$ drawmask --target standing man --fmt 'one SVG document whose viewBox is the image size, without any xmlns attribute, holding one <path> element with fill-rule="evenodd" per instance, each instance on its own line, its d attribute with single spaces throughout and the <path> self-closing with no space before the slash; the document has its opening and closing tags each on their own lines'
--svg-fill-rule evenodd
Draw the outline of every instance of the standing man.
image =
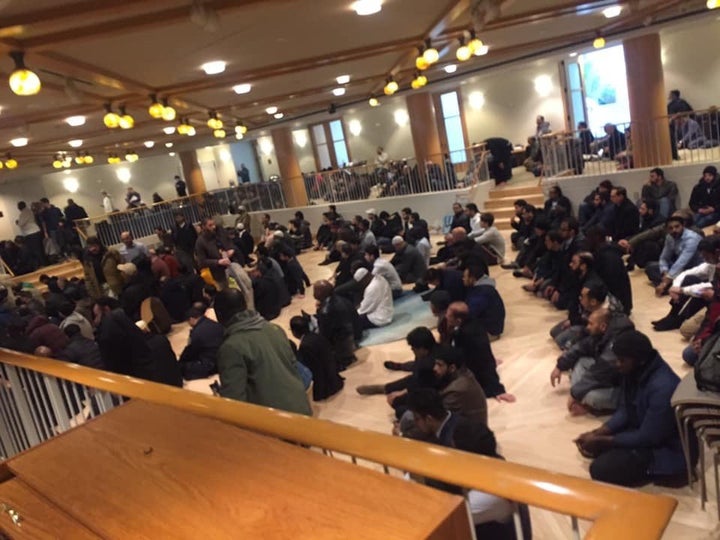
<svg viewBox="0 0 720 540">
<path fill-rule="evenodd" d="M 193 254 L 195 250 L 196 243 L 198 236 L 194 226 L 186 221 L 185 214 L 179 210 L 174 213 L 175 226 L 172 230 L 172 238 L 175 245 L 175 254 L 181 266 L 182 273 L 192 273 L 194 266 Z"/>
<path fill-rule="evenodd" d="M 113 201 L 108 192 L 103 190 L 101 191 L 102 199 L 102 206 L 105 214 L 110 214 L 116 211 Z"/>
<path fill-rule="evenodd" d="M 125 199 L 127 206 L 128 210 L 142 206 L 142 202 L 140 194 L 134 190 L 134 188 L 129 186 L 127 189 L 127 193 Z"/>
<path fill-rule="evenodd" d="M 64 218 L 62 211 L 58 208 L 51 204 L 47 198 L 44 197 L 40 199 L 42 207 L 40 217 L 44 231 L 45 238 L 52 238 L 56 245 L 59 245 L 58 234 L 60 220 Z"/>
<path fill-rule="evenodd" d="M 241 183 L 245 184 L 251 182 L 249 169 L 248 169 L 244 163 L 241 163 L 240 168 L 240 170 L 236 172 Z"/>
<path fill-rule="evenodd" d="M 681 98 L 681 94 L 679 90 L 675 89 L 670 91 L 668 99 L 667 110 L 668 116 L 672 117 L 679 114 L 684 114 L 693 112 L 693 109 L 687 101 Z M 670 124 L 672 158 L 672 160 L 678 160 L 679 158 L 677 146 L 677 135 L 675 123 L 671 119 Z"/>
<path fill-rule="evenodd" d="M 287 337 L 281 327 L 267 322 L 256 312 L 248 310 L 242 293 L 234 289 L 225 289 L 215 296 L 214 307 L 219 323 L 225 327 L 225 338 L 218 352 L 218 367 L 221 385 L 220 393 L 224 397 L 299 414 L 311 416 L 312 412 L 296 364 L 296 360 Z"/>
<path fill-rule="evenodd" d="M 174 180 L 174 184 L 176 192 L 178 197 L 187 197 L 187 186 L 185 182 L 181 178 L 179 175 L 175 175 Z"/>
<path fill-rule="evenodd" d="M 149 251 L 145 245 L 137 241 L 135 241 L 132 233 L 128 231 L 123 231 L 120 236 L 120 238 L 122 245 L 119 250 L 119 251 L 124 263 L 132 262 L 137 257 L 143 255 L 149 259 L 150 257 Z"/>
<path fill-rule="evenodd" d="M 64 210 L 65 218 L 71 225 L 74 230 L 77 227 L 76 220 L 84 219 L 88 218 L 88 215 L 84 208 L 76 204 L 73 199 L 67 199 L 67 206 Z"/>
<path fill-rule="evenodd" d="M 40 264 L 45 264 L 45 255 L 43 247 L 43 235 L 35 215 L 24 201 L 19 201 L 17 207 L 20 212 L 16 224 L 20 230 L 20 234 L 24 238 L 26 245 L 31 252 L 40 260 Z"/>
</svg>

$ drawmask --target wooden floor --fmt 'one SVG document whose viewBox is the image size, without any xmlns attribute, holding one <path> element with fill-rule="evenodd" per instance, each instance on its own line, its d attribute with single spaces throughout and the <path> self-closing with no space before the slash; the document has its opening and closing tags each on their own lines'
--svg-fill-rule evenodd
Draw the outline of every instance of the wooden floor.
<svg viewBox="0 0 720 540">
<path fill-rule="evenodd" d="M 522 280 L 514 278 L 511 272 L 495 267 L 491 271 L 507 307 L 506 331 L 502 338 L 493 344 L 493 351 L 502 361 L 499 372 L 506 387 L 518 397 L 515 404 L 504 404 L 492 400 L 489 404 L 489 422 L 497 437 L 501 452 L 508 460 L 586 478 L 588 462 L 579 455 L 572 441 L 578 434 L 598 426 L 602 420 L 595 418 L 571 418 L 564 407 L 569 393 L 567 380 L 558 388 L 551 387 L 549 378 L 559 352 L 547 333 L 551 326 L 562 319 L 563 314 L 542 301 L 521 290 Z M 321 418 L 362 428 L 389 433 L 391 429 L 391 410 L 383 396 L 359 396 L 354 389 L 361 384 L 389 382 L 398 376 L 382 367 L 385 360 L 405 361 L 413 358 L 403 336 L 398 336 L 398 341 L 390 344 L 364 348 L 358 351 L 359 361 L 345 372 L 345 389 L 333 398 L 316 406 L 317 415 Z M 648 334 L 656 347 L 680 376 L 687 373 L 680 356 L 684 344 L 677 332 L 654 333 L 650 323 L 667 310 L 667 300 L 656 298 L 641 271 L 637 269 L 632 275 L 635 309 L 632 317 L 638 329 Z M 720 538 L 715 503 L 709 503 L 705 511 L 701 510 L 696 487 L 694 492 L 689 489 L 669 490 L 650 487 L 646 491 L 666 493 L 678 499 L 679 505 L 665 538 L 686 540 Z M 532 509 L 535 538 L 552 539 L 571 538 L 570 521 L 567 517 Z M 312 281 L 330 277 L 335 266 L 318 266 L 325 253 L 311 251 L 300 256 L 300 261 Z M 288 331 L 288 320 L 302 310 L 315 313 L 312 291 L 308 290 L 305 299 L 293 301 L 275 322 Z M 172 342 L 179 353 L 188 335 L 186 325 L 180 325 L 173 331 Z M 200 391 L 207 391 L 206 381 L 196 381 L 190 387 Z M 714 500 L 714 489 L 711 485 L 710 499 Z M 712 473 L 708 470 L 708 478 L 712 485 Z"/>
</svg>

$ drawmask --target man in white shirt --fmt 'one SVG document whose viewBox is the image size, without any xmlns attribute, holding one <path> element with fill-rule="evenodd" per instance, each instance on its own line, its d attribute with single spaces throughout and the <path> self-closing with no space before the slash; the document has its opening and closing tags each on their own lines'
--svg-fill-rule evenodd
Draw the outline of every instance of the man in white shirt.
<svg viewBox="0 0 720 540">
<path fill-rule="evenodd" d="M 474 203 L 470 203 L 465 206 L 467 217 L 468 215 L 469 220 L 471 229 L 469 233 L 468 232 L 468 237 L 473 239 L 481 235 L 484 231 L 481 224 L 480 215 L 477 205 Z"/>
<path fill-rule="evenodd" d="M 391 290 L 393 299 L 399 298 L 403 294 L 402 282 L 394 266 L 388 261 L 380 257 L 380 253 L 377 246 L 368 246 L 364 252 L 364 257 L 367 262 L 373 265 L 372 273 L 385 278 L 389 285 Z"/>
<path fill-rule="evenodd" d="M 355 271 L 353 278 L 363 290 L 363 295 L 361 303 L 357 311 L 360 317 L 360 323 L 363 330 L 385 326 L 392 322 L 394 311 L 392 295 L 390 287 L 386 280 L 381 276 L 372 274 L 365 268 L 361 267 Z"/>
<path fill-rule="evenodd" d="M 377 155 L 375 159 L 375 163 L 376 167 L 382 169 L 387 167 L 389 160 L 388 154 L 384 150 L 380 145 L 377 149 Z"/>
<path fill-rule="evenodd" d="M 101 195 L 103 196 L 102 202 L 102 206 L 106 214 L 113 213 L 115 210 L 112 200 L 107 191 L 101 191 Z"/>
<path fill-rule="evenodd" d="M 34 214 L 24 201 L 19 201 L 17 207 L 20 212 L 16 223 L 28 249 L 36 256 L 40 264 L 43 265 L 46 263 L 45 254 L 43 243 L 43 234 Z"/>
<path fill-rule="evenodd" d="M 128 231 L 125 231 L 121 233 L 120 239 L 122 243 L 119 252 L 125 264 L 131 262 L 140 255 L 143 255 L 150 258 L 149 252 L 145 245 L 139 242 L 134 240 L 132 233 Z"/>
<path fill-rule="evenodd" d="M 480 224 L 483 232 L 475 238 L 476 243 L 482 245 L 484 249 L 483 254 L 483 258 L 488 266 L 496 265 L 503 262 L 505 255 L 505 240 L 499 230 L 494 225 L 494 215 L 490 213 L 480 214 Z"/>
</svg>

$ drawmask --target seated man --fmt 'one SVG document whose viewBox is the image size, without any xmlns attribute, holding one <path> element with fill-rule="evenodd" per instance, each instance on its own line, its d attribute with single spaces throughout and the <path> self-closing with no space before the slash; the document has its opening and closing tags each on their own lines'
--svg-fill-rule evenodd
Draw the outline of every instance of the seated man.
<svg viewBox="0 0 720 540">
<path fill-rule="evenodd" d="M 584 227 L 589 219 L 590 219 L 595 212 L 596 205 L 595 207 L 596 196 L 601 195 L 605 195 L 607 201 L 609 198 L 609 194 L 613 186 L 611 180 L 604 180 L 599 183 L 598 187 L 585 197 L 578 209 L 578 218 L 580 225 Z"/>
<path fill-rule="evenodd" d="M 362 266 L 355 271 L 353 278 L 359 285 L 362 295 L 362 300 L 357 310 L 360 320 L 360 325 L 363 330 L 385 326 L 392 322 L 394 311 L 392 293 L 389 285 L 384 277 L 374 275 Z"/>
<path fill-rule="evenodd" d="M 290 323 L 291 332 L 295 338 L 299 340 L 297 359 L 311 371 L 313 384 L 313 400 L 317 401 L 326 399 L 334 395 L 344 387 L 344 380 L 339 374 L 331 346 L 327 339 L 319 334 L 310 331 L 309 317 L 296 316 L 291 318 Z"/>
<path fill-rule="evenodd" d="M 179 357 L 183 379 L 190 380 L 205 378 L 217 373 L 217 358 L 218 350 L 223 341 L 224 329 L 219 323 L 205 316 L 205 305 L 201 303 L 195 303 L 187 313 L 187 321 L 191 328 L 187 344 Z"/>
<path fill-rule="evenodd" d="M 513 202 L 514 210 L 514 214 L 512 217 L 510 222 L 511 226 L 514 230 L 511 234 L 511 244 L 513 250 L 518 250 L 525 238 L 529 235 L 530 231 L 529 229 L 522 219 L 523 208 L 528 204 L 524 199 L 518 199 Z"/>
<path fill-rule="evenodd" d="M 434 267 L 428 269 L 424 277 L 424 281 L 435 288 L 428 294 L 431 294 L 436 291 L 446 291 L 451 299 L 451 301 L 463 301 L 466 296 L 465 286 L 463 282 L 463 272 L 459 270 Z M 424 295 L 423 296 L 426 300 L 428 297 Z"/>
<path fill-rule="evenodd" d="M 641 199 L 645 201 L 651 201 L 657 205 L 659 215 L 664 218 L 667 218 L 675 211 L 678 194 L 678 189 L 676 183 L 665 178 L 663 169 L 655 167 L 650 172 L 648 181 L 643 187 L 641 193 Z"/>
<path fill-rule="evenodd" d="M 570 371 L 570 396 L 568 408 L 572 416 L 580 416 L 588 413 L 599 414 L 615 410 L 619 399 L 619 378 L 613 364 L 615 357 L 612 349 L 613 341 L 620 333 L 634 329 L 634 325 L 624 313 L 613 313 L 606 308 L 599 308 L 589 315 L 587 327 L 587 335 L 563 353 L 559 358 L 550 378 L 553 387 L 560 383 L 562 372 Z"/>
<path fill-rule="evenodd" d="M 399 414 L 398 418 L 405 410 L 406 392 L 415 388 L 434 388 L 436 384 L 434 372 L 434 359 L 433 352 L 437 345 L 431 330 L 425 327 L 417 327 L 407 334 L 406 340 L 411 349 L 415 360 L 400 363 L 387 360 L 384 364 L 386 368 L 391 370 L 409 372 L 407 376 L 386 384 L 362 385 L 357 387 L 356 391 L 361 395 L 388 394 L 388 401 Z"/>
<path fill-rule="evenodd" d="M 565 196 L 564 196 L 560 187 L 556 185 L 549 188 L 548 197 L 544 204 L 544 212 L 545 216 L 550 222 L 553 228 L 559 227 L 560 221 L 564 218 L 572 215 L 572 206 L 570 200 Z"/>
<path fill-rule="evenodd" d="M 612 205 L 612 211 L 608 213 L 603 224 L 609 234 L 615 242 L 620 240 L 629 238 L 637 233 L 639 228 L 639 213 L 638 208 L 628 199 L 626 187 L 615 186 L 611 191 L 610 198 Z"/>
<path fill-rule="evenodd" d="M 448 307 L 446 317 L 451 336 L 450 341 L 452 346 L 460 350 L 467 366 L 481 386 L 485 394 L 489 398 L 495 397 L 498 401 L 512 402 L 516 400 L 515 396 L 506 392 L 505 388 L 502 384 L 496 369 L 497 363 L 491 349 L 486 328 L 478 319 L 470 318 L 468 305 L 461 302 L 455 302 Z"/>
<path fill-rule="evenodd" d="M 685 228 L 683 217 L 673 215 L 667 221 L 667 234 L 659 262 L 650 262 L 646 267 L 646 273 L 651 282 L 656 286 L 656 295 L 661 296 L 666 294 L 674 279 L 684 270 L 696 266 L 702 261 L 697 248 L 702 236 L 689 229 Z"/>
<path fill-rule="evenodd" d="M 503 262 L 505 255 L 505 242 L 504 238 L 498 229 L 494 225 L 494 216 L 490 213 L 484 213 L 480 215 L 480 221 L 483 232 L 475 238 L 476 243 L 483 247 L 482 255 L 485 262 L 488 266 L 496 265 Z"/>
<path fill-rule="evenodd" d="M 479 320 L 487 331 L 490 341 L 498 340 L 504 331 L 505 313 L 505 307 L 502 299 L 495 286 L 495 281 L 486 274 L 486 269 L 477 264 L 469 264 L 465 269 L 463 275 L 463 282 L 466 288 L 465 302 L 468 307 L 470 316 Z"/>
<path fill-rule="evenodd" d="M 388 261 L 381 257 L 377 246 L 368 246 L 364 251 L 364 260 L 368 263 L 372 265 L 372 271 L 373 275 L 378 275 L 384 277 L 390 286 L 392 292 L 393 300 L 398 298 L 403 294 L 402 282 L 394 266 Z"/>
<path fill-rule="evenodd" d="M 278 256 L 283 268 L 285 281 L 289 295 L 298 298 L 304 298 L 305 294 L 305 287 L 311 284 L 307 275 L 295 255 L 290 251 L 286 249 L 281 249 Z"/>
<path fill-rule="evenodd" d="M 575 313 L 565 321 L 556 325 L 549 332 L 561 350 L 567 350 L 586 335 L 586 328 L 588 319 L 591 314 L 606 305 L 608 294 L 607 289 L 603 283 L 599 280 L 592 279 L 582 285 L 579 297 L 579 312 Z"/>
<path fill-rule="evenodd" d="M 326 280 L 320 280 L 313 285 L 313 294 L 316 301 L 317 311 L 316 316 L 319 334 L 323 336 L 330 342 L 339 370 L 342 371 L 355 361 L 356 339 L 360 338 L 362 333 L 359 323 L 357 313 L 350 301 L 343 297 L 334 293 L 334 286 Z"/>
<path fill-rule="evenodd" d="M 704 168 L 702 177 L 693 188 L 689 202 L 690 209 L 696 214 L 695 219 L 695 225 L 701 229 L 717 222 L 720 217 L 720 176 L 719 178 L 716 166 L 711 165 Z"/>
<path fill-rule="evenodd" d="M 535 293 L 538 297 L 550 297 L 554 291 L 552 284 L 559 274 L 563 260 L 562 248 L 565 240 L 559 230 L 551 230 L 544 237 L 546 251 L 543 256 L 539 259 L 532 277 L 532 283 L 523 285 L 524 290 Z"/>
<path fill-rule="evenodd" d="M 621 396 L 619 406 L 611 418 L 599 428 L 581 435 L 575 441 L 582 455 L 593 459 L 589 469 L 593 480 L 631 487 L 652 483 L 676 482 L 682 479 L 686 470 L 685 460 L 670 400 L 679 382 L 679 378 L 653 347 L 646 335 L 636 331 L 629 331 L 619 335 L 615 340 L 613 351 L 616 356 L 615 364 L 621 376 Z"/>
<path fill-rule="evenodd" d="M 390 262 L 395 268 L 403 283 L 414 283 L 424 276 L 427 269 L 426 263 L 423 257 L 414 246 L 410 245 L 400 236 L 396 236 L 392 239 L 392 243 L 395 253 Z"/>
<path fill-rule="evenodd" d="M 663 219 L 659 214 L 656 201 L 642 199 L 638 207 L 640 218 L 640 227 L 638 233 L 628 239 L 619 240 L 617 244 L 624 252 L 629 254 L 626 267 L 628 271 L 634 270 L 636 263 L 639 268 L 645 268 L 649 262 L 658 260 L 662 251 L 667 219 Z"/>
<path fill-rule="evenodd" d="M 698 251 L 705 262 L 682 272 L 676 276 L 669 290 L 671 309 L 666 317 L 652 322 L 655 331 L 665 331 L 680 328 L 684 322 L 692 317 L 706 306 L 714 297 L 713 282 L 720 253 L 720 236 L 715 235 L 702 239 L 698 245 Z"/>
</svg>

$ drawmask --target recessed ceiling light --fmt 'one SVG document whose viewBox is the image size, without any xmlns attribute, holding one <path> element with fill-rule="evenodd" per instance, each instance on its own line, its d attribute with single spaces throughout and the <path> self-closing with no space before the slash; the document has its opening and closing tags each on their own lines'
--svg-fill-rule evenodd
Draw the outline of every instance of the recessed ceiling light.
<svg viewBox="0 0 720 540">
<path fill-rule="evenodd" d="M 602 10 L 602 14 L 608 19 L 618 17 L 622 12 L 622 6 L 617 5 L 615 6 L 611 6 L 606 8 Z"/>
<path fill-rule="evenodd" d="M 77 115 L 79 116 L 72 116 L 65 119 L 65 121 L 69 126 L 74 127 L 78 127 L 84 125 L 86 121 L 86 117 L 81 115 Z"/>
<path fill-rule="evenodd" d="M 169 154 L 167 154 L 171 157 L 175 157 L 176 153 L 174 152 L 169 152 Z"/>
<path fill-rule="evenodd" d="M 475 52 L 474 53 L 475 56 L 482 56 L 488 54 L 489 49 L 489 45 L 484 45 L 478 48 L 477 48 Z"/>
<path fill-rule="evenodd" d="M 340 87 L 332 90 L 333 95 L 338 96 L 342 96 L 344 95 L 346 91 L 345 88 Z"/>
<path fill-rule="evenodd" d="M 166 144 L 165 142 L 165 147 L 167 148 L 171 148 L 173 147 L 173 143 L 171 142 L 167 142 Z"/>
<path fill-rule="evenodd" d="M 250 92 L 252 88 L 251 84 L 245 83 L 244 84 L 240 84 L 233 86 L 233 89 L 236 94 L 246 94 Z"/>
<path fill-rule="evenodd" d="M 382 8 L 382 0 L 357 0 L 352 4 L 352 8 L 358 15 L 363 16 L 371 15 L 379 12 Z"/>
<path fill-rule="evenodd" d="M 273 114 L 277 113 L 278 109 L 276 106 L 272 106 L 267 108 L 266 109 L 266 113 L 270 115 L 275 115 Z"/>
<path fill-rule="evenodd" d="M 280 112 L 277 113 L 273 115 L 275 119 L 282 119 L 284 117 L 284 113 Z"/>
<path fill-rule="evenodd" d="M 226 66 L 226 62 L 217 60 L 219 61 L 213 61 L 205 63 L 201 65 L 201 69 L 208 75 L 213 75 L 221 73 L 225 71 Z"/>
<path fill-rule="evenodd" d="M 14 147 L 23 147 L 27 145 L 28 143 L 28 138 L 26 137 L 19 137 L 11 140 L 10 139 L 10 144 Z"/>
<path fill-rule="evenodd" d="M 143 143 L 146 148 L 152 148 L 154 145 L 155 144 L 154 141 L 146 141 Z"/>
<path fill-rule="evenodd" d="M 163 127 L 163 131 L 166 135 L 170 135 L 174 133 L 175 133 L 176 129 L 175 126 L 168 126 L 164 128 Z"/>
<path fill-rule="evenodd" d="M 350 80 L 350 76 L 348 75 L 341 75 L 336 78 L 336 80 L 339 85 L 343 85 L 348 84 Z"/>
<path fill-rule="evenodd" d="M 72 140 L 68 141 L 69 146 L 74 147 L 72 148 L 77 148 L 83 145 L 83 140 L 75 139 L 77 140 Z"/>
<path fill-rule="evenodd" d="M 449 74 L 455 73 L 457 70 L 457 66 L 454 64 L 450 64 L 444 67 L 444 71 Z"/>
<path fill-rule="evenodd" d="M 577 57 L 578 55 L 578 53 L 576 52 L 572 52 L 568 55 L 571 57 Z"/>
</svg>

